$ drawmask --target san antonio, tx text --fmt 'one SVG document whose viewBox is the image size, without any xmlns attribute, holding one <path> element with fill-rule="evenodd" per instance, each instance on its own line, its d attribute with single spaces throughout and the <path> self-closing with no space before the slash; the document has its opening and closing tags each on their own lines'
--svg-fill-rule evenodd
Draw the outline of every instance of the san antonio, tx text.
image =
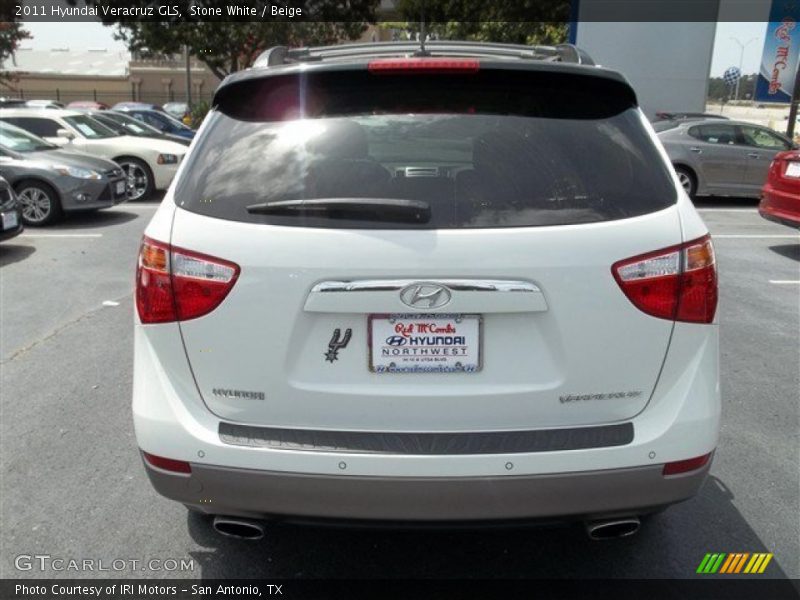
<svg viewBox="0 0 800 600">
<path fill-rule="evenodd" d="M 93 596 L 98 598 L 102 595 L 109 596 L 128 595 L 135 596 L 176 596 L 178 592 L 207 597 L 226 596 L 245 597 L 254 597 L 282 595 L 282 585 L 268 584 L 262 586 L 254 585 L 232 585 L 204 586 L 195 584 L 181 588 L 171 585 L 126 584 L 98 585 L 65 585 L 61 584 L 43 585 L 33 585 L 15 584 L 15 595 L 20 596 Z"/>
</svg>

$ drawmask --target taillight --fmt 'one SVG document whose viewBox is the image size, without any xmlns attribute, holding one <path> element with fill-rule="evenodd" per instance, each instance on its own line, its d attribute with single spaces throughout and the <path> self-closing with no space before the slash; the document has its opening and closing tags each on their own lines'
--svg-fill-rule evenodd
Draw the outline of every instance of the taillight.
<svg viewBox="0 0 800 600">
<path fill-rule="evenodd" d="M 480 67 L 479 61 L 475 59 L 413 57 L 409 58 L 376 59 L 368 62 L 368 72 L 375 74 L 401 74 L 407 72 L 417 72 L 424 71 L 430 73 L 462 73 L 477 72 Z"/>
<path fill-rule="evenodd" d="M 666 476 L 671 475 L 675 475 L 689 472 L 697 470 L 706 465 L 713 455 L 713 452 L 704 455 L 684 460 L 666 463 L 663 468 L 662 474 Z"/>
<path fill-rule="evenodd" d="M 183 461 L 172 459 L 150 454 L 146 452 L 142 451 L 143 456 L 146 462 L 155 467 L 172 472 L 190 474 L 191 472 L 191 467 L 190 463 Z"/>
<path fill-rule="evenodd" d="M 711 323 L 714 318 L 718 297 L 716 265 L 711 237 L 707 235 L 696 240 L 680 245 L 622 260 L 613 265 L 612 272 L 623 292 L 634 305 L 647 314 L 664 319 L 698 323 Z"/>
<path fill-rule="evenodd" d="M 160 323 L 193 319 L 209 313 L 220 304 L 231 290 L 241 270 L 235 263 L 169 245 L 144 236 L 140 250 L 136 276 L 136 304 L 141 323 Z"/>
</svg>

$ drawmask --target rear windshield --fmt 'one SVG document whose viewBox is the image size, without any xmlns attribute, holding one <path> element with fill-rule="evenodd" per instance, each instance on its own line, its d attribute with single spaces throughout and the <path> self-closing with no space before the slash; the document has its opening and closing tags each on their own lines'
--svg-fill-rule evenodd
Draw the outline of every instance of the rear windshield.
<svg viewBox="0 0 800 600">
<path fill-rule="evenodd" d="M 242 84 L 218 99 L 176 188 L 176 202 L 190 211 L 228 220 L 296 226 L 347 228 L 417 228 L 436 229 L 510 227 L 589 223 L 632 217 L 663 209 L 676 201 L 676 192 L 667 168 L 647 134 L 630 89 L 618 82 L 591 77 L 524 71 L 484 71 L 468 75 L 378 75 L 365 72 L 325 73 L 314 76 L 279 76 Z M 430 219 L 424 223 L 396 222 L 389 217 L 352 218 L 351 214 L 294 211 L 290 214 L 249 212 L 248 206 L 281 201 L 341 199 L 397 199 L 421 201 L 430 205 Z"/>
</svg>

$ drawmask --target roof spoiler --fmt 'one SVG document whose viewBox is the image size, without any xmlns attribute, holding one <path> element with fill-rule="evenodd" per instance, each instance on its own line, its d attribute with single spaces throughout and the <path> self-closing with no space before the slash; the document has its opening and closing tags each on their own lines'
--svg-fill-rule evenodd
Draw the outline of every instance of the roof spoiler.
<svg viewBox="0 0 800 600">
<path fill-rule="evenodd" d="M 586 52 L 571 44 L 561 44 L 553 46 L 431 40 L 425 43 L 425 56 L 447 56 L 497 58 L 550 61 L 593 66 L 594 62 Z M 284 46 L 275 46 L 263 52 L 254 63 L 253 68 L 266 68 L 290 64 L 352 58 L 375 58 L 397 56 L 419 55 L 420 47 L 418 42 L 380 42 L 297 48 L 290 49 Z"/>
</svg>

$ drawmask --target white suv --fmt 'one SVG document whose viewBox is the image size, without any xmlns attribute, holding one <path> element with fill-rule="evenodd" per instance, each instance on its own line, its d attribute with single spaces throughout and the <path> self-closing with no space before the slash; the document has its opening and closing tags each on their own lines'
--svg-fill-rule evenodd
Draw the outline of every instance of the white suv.
<svg viewBox="0 0 800 600">
<path fill-rule="evenodd" d="M 706 476 L 717 441 L 720 418 L 716 270 L 709 233 L 677 180 L 669 161 L 622 75 L 596 67 L 574 46 L 534 47 L 438 42 L 416 57 L 411 42 L 267 51 L 252 69 L 232 75 L 217 89 L 214 106 L 142 242 L 137 273 L 133 411 L 137 438 L 151 482 L 159 493 L 216 517 L 215 528 L 228 535 L 259 537 L 264 519 L 314 518 L 342 520 L 452 522 L 563 517 L 588 522 L 592 538 L 632 534 L 642 516 L 695 495 Z"/>
</svg>

